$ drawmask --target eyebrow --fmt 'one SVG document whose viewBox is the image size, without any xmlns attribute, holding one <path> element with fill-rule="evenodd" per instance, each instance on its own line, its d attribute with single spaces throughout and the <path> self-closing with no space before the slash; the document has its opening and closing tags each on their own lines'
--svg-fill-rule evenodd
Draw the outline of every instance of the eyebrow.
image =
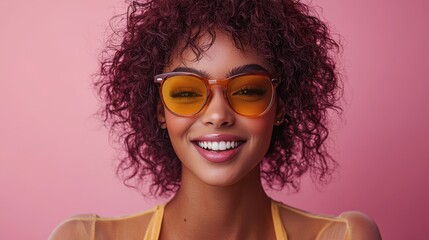
<svg viewBox="0 0 429 240">
<path fill-rule="evenodd" d="M 209 73 L 203 70 L 200 70 L 188 67 L 179 67 L 175 68 L 172 72 L 186 72 L 193 73 L 205 78 L 209 78 Z"/>
<path fill-rule="evenodd" d="M 250 72 L 254 72 L 269 73 L 267 69 L 258 64 L 245 64 L 247 65 L 238 66 L 231 69 L 226 76 L 226 78 L 239 74 L 244 73 Z M 171 71 L 174 72 L 188 72 L 193 73 L 205 78 L 210 78 L 210 74 L 206 71 L 193 68 L 189 67 L 178 67 Z"/>
<path fill-rule="evenodd" d="M 230 77 L 238 74 L 250 72 L 256 72 L 269 73 L 267 69 L 266 69 L 260 65 L 256 64 L 248 64 L 244 65 L 232 68 L 229 72 L 226 77 Z"/>
</svg>

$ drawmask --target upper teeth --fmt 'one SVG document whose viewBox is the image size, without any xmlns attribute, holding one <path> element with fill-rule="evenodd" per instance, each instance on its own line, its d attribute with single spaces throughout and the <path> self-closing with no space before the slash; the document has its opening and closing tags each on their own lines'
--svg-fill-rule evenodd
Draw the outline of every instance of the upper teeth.
<svg viewBox="0 0 429 240">
<path fill-rule="evenodd" d="M 224 141 L 216 142 L 200 141 L 199 143 L 198 141 L 198 146 L 200 146 L 202 148 L 216 151 L 219 150 L 223 150 L 230 149 L 238 147 L 241 143 L 237 141 Z"/>
</svg>

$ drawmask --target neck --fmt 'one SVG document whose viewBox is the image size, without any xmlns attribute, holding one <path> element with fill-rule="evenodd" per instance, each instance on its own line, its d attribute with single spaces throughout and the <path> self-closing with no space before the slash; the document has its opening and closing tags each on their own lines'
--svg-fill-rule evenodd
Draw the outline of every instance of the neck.
<svg viewBox="0 0 429 240">
<path fill-rule="evenodd" d="M 271 203 L 262 186 L 259 172 L 259 168 L 256 168 L 244 178 L 238 182 L 229 186 L 211 186 L 203 183 L 195 179 L 190 179 L 182 178 L 182 185 L 174 197 L 167 205 L 165 211 L 163 226 L 168 225 L 164 229 L 173 229 L 177 227 L 183 234 L 184 239 L 208 239 L 212 238 L 221 239 L 249 239 L 249 237 L 257 239 L 256 236 L 268 235 L 267 229 L 272 229 L 271 207 Z"/>
</svg>

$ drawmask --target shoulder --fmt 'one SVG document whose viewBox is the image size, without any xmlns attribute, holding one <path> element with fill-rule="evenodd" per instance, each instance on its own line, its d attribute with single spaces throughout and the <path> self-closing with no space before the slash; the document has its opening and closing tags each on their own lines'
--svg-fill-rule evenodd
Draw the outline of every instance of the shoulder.
<svg viewBox="0 0 429 240">
<path fill-rule="evenodd" d="M 101 239 L 105 240 L 110 239 L 125 239 L 129 240 L 138 239 L 143 239 L 143 238 L 155 212 L 160 208 L 157 207 L 150 210 L 132 215 L 123 216 L 119 217 L 102 217 L 97 218 L 95 229 L 96 229 L 96 240 Z"/>
<path fill-rule="evenodd" d="M 57 226 L 55 230 L 50 234 L 49 240 L 94 240 L 101 239 L 105 240 L 112 239 L 142 239 L 154 213 L 160 208 L 156 206 L 156 208 L 136 214 L 118 217 L 100 217 L 94 214 L 77 215 L 66 220 Z"/>
<path fill-rule="evenodd" d="M 379 240 L 381 237 L 377 225 L 368 217 L 362 213 L 358 212 L 345 212 L 337 216 L 330 216 L 315 214 L 283 204 L 279 204 L 279 212 L 284 226 L 289 236 L 299 239 L 303 239 L 332 240 L 337 239 L 358 240 L 362 239 L 369 240 Z"/>
<path fill-rule="evenodd" d="M 285 229 L 288 235 L 289 236 L 294 239 L 328 240 L 346 239 L 347 231 L 347 224 L 345 220 L 339 217 L 313 214 L 309 212 L 286 205 L 280 204 L 279 212 Z"/>
<path fill-rule="evenodd" d="M 81 214 L 83 215 L 78 215 L 70 218 L 64 221 L 56 227 L 56 229 L 50 234 L 49 240 L 71 240 L 80 239 L 84 240 L 89 239 L 93 239 L 94 234 L 95 230 L 95 219 L 98 217 L 94 214 Z"/>
<path fill-rule="evenodd" d="M 366 215 L 360 212 L 355 211 L 346 212 L 342 213 L 339 217 L 345 219 L 348 225 L 350 238 L 351 240 L 358 239 L 377 240 L 381 239 L 381 235 L 379 230 L 375 222 L 370 218 Z"/>
</svg>

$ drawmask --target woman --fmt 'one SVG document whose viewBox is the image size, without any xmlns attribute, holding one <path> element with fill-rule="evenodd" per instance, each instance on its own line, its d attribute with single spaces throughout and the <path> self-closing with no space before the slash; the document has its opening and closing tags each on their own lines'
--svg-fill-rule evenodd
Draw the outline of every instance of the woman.
<svg viewBox="0 0 429 240">
<path fill-rule="evenodd" d="M 224 1 L 157 0 L 131 3 L 126 29 L 122 32 L 120 45 L 110 44 L 115 53 L 103 61 L 97 86 L 106 103 L 104 111 L 106 119 L 121 136 L 128 154 L 117 168 L 126 183 L 138 187 L 142 184 L 149 185 L 152 195 L 173 196 L 169 202 L 149 211 L 131 216 L 118 218 L 103 218 L 93 215 L 77 216 L 60 225 L 52 234 L 51 239 L 328 239 L 381 239 L 376 225 L 362 213 L 346 212 L 337 217 L 328 217 L 311 214 L 271 200 L 262 187 L 298 189 L 300 176 L 308 171 L 319 181 L 326 181 L 335 166 L 335 162 L 327 154 L 324 143 L 328 135 L 326 117 L 328 109 L 339 109 L 336 104 L 340 91 L 340 83 L 333 56 L 340 46 L 330 37 L 327 26 L 317 18 L 310 15 L 308 6 L 292 0 L 230 0 Z"/>
</svg>

